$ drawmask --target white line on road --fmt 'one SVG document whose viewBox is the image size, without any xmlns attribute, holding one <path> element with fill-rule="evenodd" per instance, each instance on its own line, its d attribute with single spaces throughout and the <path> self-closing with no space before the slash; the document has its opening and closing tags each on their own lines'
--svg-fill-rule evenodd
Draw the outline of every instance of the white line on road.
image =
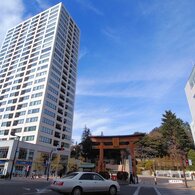
<svg viewBox="0 0 195 195">
<path fill-rule="evenodd" d="M 38 192 L 33 192 L 23 193 L 23 195 L 28 195 L 41 194 L 47 193 L 53 191 L 49 189 L 37 189 L 36 187 L 36 191 Z"/>
<path fill-rule="evenodd" d="M 30 191 L 32 189 L 28 188 L 23 187 L 24 190 Z"/>
<path fill-rule="evenodd" d="M 133 195 L 138 195 L 139 191 L 141 186 L 138 186 L 138 187 L 134 193 Z"/>
<path fill-rule="evenodd" d="M 157 188 L 155 187 L 154 186 L 155 192 L 158 194 L 156 195 L 161 195 L 161 194 Z"/>
</svg>

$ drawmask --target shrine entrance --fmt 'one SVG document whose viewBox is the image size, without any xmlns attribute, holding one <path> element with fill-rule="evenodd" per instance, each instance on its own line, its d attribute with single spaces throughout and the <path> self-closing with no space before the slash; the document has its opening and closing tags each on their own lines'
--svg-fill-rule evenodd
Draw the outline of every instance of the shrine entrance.
<svg viewBox="0 0 195 195">
<path fill-rule="evenodd" d="M 111 155 L 113 149 L 114 157 L 113 157 L 116 161 L 119 159 L 118 155 L 123 155 L 122 153 L 122 151 L 126 152 L 125 156 L 128 152 L 129 160 L 129 172 L 131 172 L 136 175 L 136 166 L 135 151 L 135 146 L 136 142 L 140 140 L 145 134 L 144 133 L 140 133 L 140 134 L 127 135 L 115 136 L 90 136 L 93 146 L 92 149 L 94 150 L 98 150 L 99 154 L 98 159 L 96 170 L 98 172 L 107 170 L 106 169 L 105 163 L 105 158 L 104 158 L 106 153 Z"/>
</svg>

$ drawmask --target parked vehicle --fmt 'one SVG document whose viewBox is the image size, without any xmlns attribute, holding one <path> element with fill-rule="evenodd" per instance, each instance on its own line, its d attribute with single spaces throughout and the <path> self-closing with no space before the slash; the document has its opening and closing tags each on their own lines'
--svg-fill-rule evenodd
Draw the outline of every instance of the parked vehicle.
<svg viewBox="0 0 195 195">
<path fill-rule="evenodd" d="M 110 195 L 115 195 L 120 191 L 120 187 L 117 181 L 109 180 L 105 179 L 100 175 L 94 172 L 74 172 L 72 173 L 71 173 L 62 178 L 57 178 L 52 181 L 50 188 L 55 191 L 65 193 L 70 193 L 73 195 L 80 195 L 84 192 L 108 192 L 109 194 Z"/>
</svg>

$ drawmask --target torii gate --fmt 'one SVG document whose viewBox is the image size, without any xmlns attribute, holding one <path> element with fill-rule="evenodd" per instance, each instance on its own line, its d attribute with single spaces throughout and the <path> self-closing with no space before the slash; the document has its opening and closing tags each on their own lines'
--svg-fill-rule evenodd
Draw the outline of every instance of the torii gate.
<svg viewBox="0 0 195 195">
<path fill-rule="evenodd" d="M 95 144 L 93 144 L 93 149 L 98 149 L 99 151 L 99 157 L 97 170 L 98 172 L 103 171 L 105 171 L 104 158 L 104 149 L 121 149 L 119 150 L 126 149 L 130 153 L 132 161 L 132 170 L 131 170 L 136 176 L 136 161 L 134 151 L 135 146 L 135 142 L 139 141 L 145 134 L 143 133 L 138 133 L 140 134 L 127 135 L 109 136 L 90 136 L 91 141 Z M 110 145 L 106 144 L 104 143 L 111 143 Z"/>
</svg>

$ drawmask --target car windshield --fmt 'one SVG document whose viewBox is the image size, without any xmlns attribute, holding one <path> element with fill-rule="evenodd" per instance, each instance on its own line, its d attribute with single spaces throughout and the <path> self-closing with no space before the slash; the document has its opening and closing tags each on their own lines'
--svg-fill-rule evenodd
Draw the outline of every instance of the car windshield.
<svg viewBox="0 0 195 195">
<path fill-rule="evenodd" d="M 71 173 L 67 175 L 62 178 L 71 179 L 77 175 L 79 174 L 77 173 Z"/>
</svg>

